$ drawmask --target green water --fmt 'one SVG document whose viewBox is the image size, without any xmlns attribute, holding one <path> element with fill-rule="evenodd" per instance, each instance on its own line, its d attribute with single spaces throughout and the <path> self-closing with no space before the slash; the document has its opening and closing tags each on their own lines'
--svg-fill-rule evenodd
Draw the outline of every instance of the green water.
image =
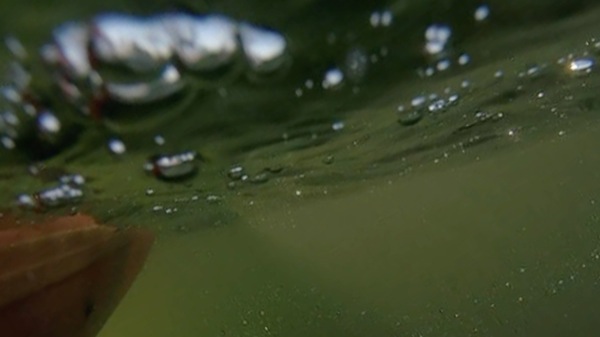
<svg viewBox="0 0 600 337">
<path fill-rule="evenodd" d="M 278 4 L 234 0 L 193 4 L 198 11 L 215 11 L 275 27 L 289 37 L 293 64 L 283 77 L 257 83 L 242 78 L 215 85 L 200 83 L 184 99 L 157 107 L 127 107 L 106 123 L 83 122 L 84 131 L 74 144 L 45 162 L 48 167 L 80 173 L 88 178 L 85 200 L 75 207 L 113 225 L 150 227 L 158 238 L 144 271 L 101 333 L 101 337 L 146 336 L 595 336 L 600 329 L 595 313 L 600 307 L 600 185 L 598 69 L 581 78 L 569 75 L 555 61 L 571 53 L 582 56 L 591 37 L 600 38 L 600 9 L 591 1 L 489 1 L 491 16 L 483 25 L 472 22 L 475 1 L 400 1 L 387 3 L 294 1 Z M 36 46 L 46 39 L 50 28 L 67 19 L 86 18 L 100 10 L 123 10 L 138 13 L 154 13 L 174 6 L 165 1 L 140 4 L 121 2 L 20 4 L 0 4 L 0 31 L 18 34 L 27 46 Z M 473 62 L 423 80 L 415 71 L 423 65 L 422 44 L 424 29 L 432 22 L 446 22 L 454 28 L 454 50 L 468 52 Z M 151 138 L 158 132 L 166 138 L 165 150 L 195 149 L 205 158 L 196 177 L 179 182 L 160 182 L 140 169 L 147 156 L 159 151 Z M 365 79 L 335 91 L 305 90 L 300 98 L 294 94 L 309 77 L 318 85 L 326 68 L 343 64 L 347 51 L 355 47 L 377 56 L 383 46 L 389 53 L 369 65 Z M 25 174 L 31 155 L 26 151 L 0 153 L 0 202 L 9 206 L 17 193 L 47 187 L 49 182 Z M 428 114 L 413 127 L 398 124 L 397 105 L 408 105 L 415 94 L 441 93 L 447 86 L 460 93 L 459 103 L 440 114 Z M 228 185 L 227 169 L 240 163 L 251 176 L 270 168 L 267 182 Z M 394 13 L 394 24 L 388 28 L 368 26 L 371 11 L 389 7 Z M 128 146 L 127 155 L 116 159 L 103 147 L 108 136 L 119 134 Z M 546 68 L 539 77 L 519 78 L 517 73 L 545 63 Z M 502 117 L 478 122 L 474 115 L 478 109 Z M 341 119 L 346 127 L 333 132 L 331 124 Z M 492 76 L 499 68 L 506 74 L 500 81 Z M 66 206 L 49 212 L 64 214 L 72 210 Z M 471 82 L 469 89 L 459 89 L 465 78 Z M 65 109 L 57 112 L 66 117 L 74 112 Z M 219 202 L 206 201 L 209 196 L 219 196 Z"/>
</svg>

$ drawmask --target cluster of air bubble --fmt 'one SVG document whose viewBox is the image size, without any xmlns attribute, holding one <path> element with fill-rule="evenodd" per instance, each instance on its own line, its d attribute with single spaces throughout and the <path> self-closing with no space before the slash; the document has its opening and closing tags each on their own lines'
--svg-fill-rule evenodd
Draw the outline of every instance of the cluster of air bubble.
<svg viewBox="0 0 600 337">
<path fill-rule="evenodd" d="M 17 205 L 24 208 L 34 209 L 40 211 L 50 208 L 76 204 L 82 199 L 84 194 L 83 189 L 85 182 L 85 178 L 79 174 L 70 174 L 59 177 L 58 184 L 32 193 L 24 193 L 17 196 Z"/>
<path fill-rule="evenodd" d="M 181 12 L 169 12 L 147 17 L 113 13 L 98 15 L 88 22 L 66 22 L 52 31 L 52 40 L 41 48 L 41 59 L 47 64 L 54 82 L 68 102 L 86 115 L 101 118 L 103 103 L 110 102 L 129 104 L 140 104 L 156 102 L 169 98 L 191 85 L 184 75 L 192 74 L 197 77 L 224 69 L 235 67 L 245 67 L 249 76 L 268 76 L 285 66 L 287 58 L 287 42 L 283 35 L 276 31 L 264 28 L 245 22 L 237 22 L 223 15 L 197 15 Z M 26 50 L 15 37 L 6 38 L 6 45 L 15 57 L 9 67 L 8 81 L 0 90 L 3 98 L 0 102 L 0 141 L 5 148 L 13 149 L 21 134 L 36 128 L 42 138 L 52 138 L 61 131 L 61 123 L 55 114 L 37 101 L 30 85 L 31 75 L 24 65 L 28 57 Z M 131 73 L 126 82 L 114 74 Z"/>
</svg>

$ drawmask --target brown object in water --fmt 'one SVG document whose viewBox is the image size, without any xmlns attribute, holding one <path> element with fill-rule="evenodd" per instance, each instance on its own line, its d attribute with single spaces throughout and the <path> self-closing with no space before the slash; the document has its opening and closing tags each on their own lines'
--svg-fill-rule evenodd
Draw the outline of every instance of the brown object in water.
<svg viewBox="0 0 600 337">
<path fill-rule="evenodd" d="M 40 224 L 18 226 L 15 220 L 5 216 L 0 219 L 0 336 L 21 337 L 91 337 L 96 335 L 132 284 L 143 265 L 153 241 L 153 237 L 149 232 L 140 230 L 121 230 L 111 227 L 98 225 L 91 217 L 84 215 L 65 216 Z"/>
</svg>

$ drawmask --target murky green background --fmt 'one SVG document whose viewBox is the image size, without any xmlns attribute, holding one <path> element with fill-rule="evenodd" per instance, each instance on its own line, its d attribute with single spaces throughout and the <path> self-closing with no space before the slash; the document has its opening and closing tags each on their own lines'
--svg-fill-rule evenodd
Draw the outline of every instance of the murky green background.
<svg viewBox="0 0 600 337">
<path fill-rule="evenodd" d="M 592 1 L 488 1 L 492 14 L 484 24 L 472 20 L 478 1 L 398 1 L 389 3 L 299 0 L 273 3 L 231 0 L 194 2 L 184 5 L 200 12 L 218 12 L 276 28 L 289 38 L 293 64 L 281 77 L 257 82 L 243 77 L 217 82 L 199 80 L 185 97 L 161 106 L 124 107 L 104 123 L 84 121 L 78 141 L 44 163 L 47 167 L 82 173 L 88 180 L 85 199 L 77 208 L 111 224 L 148 227 L 157 233 L 157 241 L 144 271 L 100 336 L 472 336 L 594 336 L 600 332 L 597 313 L 600 308 L 600 126 L 599 71 L 580 77 L 571 76 L 555 61 L 568 55 L 583 56 L 590 38 L 600 38 L 600 8 Z M 3 1 L 0 5 L 0 32 L 17 34 L 33 50 L 48 38 L 50 29 L 66 19 L 84 19 L 105 10 L 151 13 L 185 6 L 167 1 L 140 2 L 126 1 Z M 470 54 L 472 63 L 421 79 L 416 70 L 426 64 L 422 51 L 424 28 L 438 21 L 453 27 L 453 50 Z M 180 182 L 161 182 L 145 174 L 141 168 L 148 154 L 194 148 L 205 158 L 196 177 Z M 48 186 L 48 181 L 26 174 L 32 152 L 0 152 L 0 203 L 11 205 L 16 194 Z M 344 65 L 347 52 L 357 48 L 378 61 L 369 62 L 365 78 L 334 91 L 303 88 L 306 78 L 319 84 L 326 68 Z M 459 103 L 442 113 L 428 114 L 414 126 L 399 125 L 396 108 L 418 94 L 441 93 L 447 86 L 460 95 Z M 267 181 L 229 184 L 227 170 L 240 163 L 252 177 L 269 168 Z M 373 10 L 392 9 L 395 19 L 391 27 L 370 27 L 369 16 Z M 104 147 L 107 137 L 120 134 L 129 150 L 123 157 L 112 157 Z M 57 113 L 68 120 L 74 112 L 49 95 Z M 535 65 L 542 66 L 541 76 L 520 78 L 518 74 Z M 503 117 L 478 122 L 475 115 L 478 110 Z M 151 138 L 160 132 L 167 144 L 159 149 Z M 38 87 L 52 92 L 40 68 Z M 343 120 L 344 129 L 333 132 L 331 124 Z M 501 68 L 505 75 L 500 81 L 492 75 Z M 464 79 L 471 81 L 469 89 L 459 87 Z M 69 213 L 71 206 L 50 212 Z M 294 92 L 303 87 L 301 98 Z"/>
</svg>

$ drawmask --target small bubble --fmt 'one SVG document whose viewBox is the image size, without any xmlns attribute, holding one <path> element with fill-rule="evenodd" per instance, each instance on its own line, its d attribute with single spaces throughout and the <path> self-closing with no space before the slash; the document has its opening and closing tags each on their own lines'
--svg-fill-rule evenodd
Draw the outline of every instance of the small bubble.
<svg viewBox="0 0 600 337">
<path fill-rule="evenodd" d="M 219 196 L 215 195 L 209 195 L 206 197 L 206 201 L 209 203 L 217 203 L 221 201 L 223 199 Z"/>
<path fill-rule="evenodd" d="M 471 82 L 468 80 L 463 80 L 461 83 L 461 88 L 465 89 L 471 86 Z"/>
<path fill-rule="evenodd" d="M 126 147 L 124 143 L 119 139 L 115 138 L 113 138 L 108 141 L 108 147 L 110 152 L 116 155 L 121 155 L 125 153 L 126 151 Z"/>
<path fill-rule="evenodd" d="M 27 208 L 35 208 L 36 204 L 35 200 L 31 195 L 27 194 L 20 194 L 17 198 L 17 206 Z"/>
<path fill-rule="evenodd" d="M 323 158 L 322 162 L 327 165 L 329 165 L 333 163 L 335 159 L 336 158 L 332 155 L 329 155 L 324 158 Z"/>
<path fill-rule="evenodd" d="M 154 137 L 154 141 L 156 145 L 161 146 L 165 144 L 165 140 L 163 136 L 161 135 L 155 135 Z"/>
<path fill-rule="evenodd" d="M 462 66 L 467 65 L 469 62 L 470 64 L 471 59 L 469 55 L 465 53 L 462 53 L 458 58 L 458 64 Z"/>
<path fill-rule="evenodd" d="M 451 65 L 451 63 L 449 59 L 443 59 L 436 63 L 436 69 L 441 72 L 449 69 Z"/>
<path fill-rule="evenodd" d="M 228 172 L 228 175 L 230 179 L 235 180 L 240 180 L 243 176 L 245 171 L 243 167 L 240 165 L 235 165 L 237 166 L 233 166 Z"/>
<path fill-rule="evenodd" d="M 545 95 L 543 91 L 541 91 L 537 93 L 536 97 L 539 99 L 543 98 Z"/>
<path fill-rule="evenodd" d="M 154 195 L 155 192 L 154 191 L 152 188 L 147 188 L 145 192 L 146 196 L 150 196 Z"/>
<path fill-rule="evenodd" d="M 594 59 L 589 57 L 585 57 L 581 58 L 577 58 L 570 61 L 567 66 L 567 70 L 572 74 L 576 76 L 587 75 L 591 72 L 595 64 Z"/>
<path fill-rule="evenodd" d="M 295 193 L 296 196 L 301 196 L 302 194 L 301 190 L 296 190 Z"/>
<path fill-rule="evenodd" d="M 331 89 L 339 87 L 342 83 L 344 78 L 344 74 L 342 72 L 339 68 L 332 68 L 327 71 L 322 82 L 322 87 L 325 89 Z"/>
<path fill-rule="evenodd" d="M 10 137 L 6 136 L 2 136 L 0 139 L 0 141 L 2 145 L 5 149 L 10 150 L 14 149 L 16 146 L 16 144 L 14 140 Z"/>
<path fill-rule="evenodd" d="M 381 15 L 379 12 L 375 11 L 376 12 L 372 12 L 369 18 L 369 21 L 372 27 L 377 27 L 380 25 L 381 19 Z"/>
<path fill-rule="evenodd" d="M 446 102 L 442 99 L 439 99 L 430 104 L 428 107 L 429 112 L 433 113 L 438 112 L 440 112 L 444 110 L 446 106 Z"/>
<path fill-rule="evenodd" d="M 61 124 L 58 118 L 51 112 L 47 110 L 44 110 L 38 115 L 37 120 L 38 130 L 45 134 L 55 134 L 59 132 L 61 128 Z"/>
<path fill-rule="evenodd" d="M 477 7 L 477 8 L 474 13 L 474 17 L 476 21 L 480 22 L 486 20 L 488 17 L 490 13 L 490 10 L 488 6 L 484 4 Z"/>
<path fill-rule="evenodd" d="M 449 26 L 441 24 L 433 24 L 428 27 L 425 32 L 425 37 L 426 41 L 425 46 L 425 52 L 431 55 L 435 55 L 439 54 L 443 52 L 451 36 L 452 32 Z"/>
<path fill-rule="evenodd" d="M 296 97 L 300 97 L 303 96 L 303 90 L 301 88 L 297 88 L 296 90 L 295 88 L 295 95 Z"/>
<path fill-rule="evenodd" d="M 401 125 L 406 126 L 410 126 L 416 124 L 422 119 L 423 115 L 420 111 L 416 110 L 413 110 L 406 113 L 401 114 L 399 117 L 398 121 Z"/>
<path fill-rule="evenodd" d="M 311 89 L 314 87 L 314 83 L 313 80 L 309 79 L 307 79 L 304 84 L 306 88 L 310 90 Z"/>
<path fill-rule="evenodd" d="M 494 77 L 498 79 L 503 77 L 504 76 L 504 72 L 502 70 L 498 70 L 494 73 Z"/>
<path fill-rule="evenodd" d="M 416 108 L 421 106 L 426 102 L 426 98 L 424 95 L 420 95 L 415 97 L 411 100 L 411 103 L 412 107 Z"/>
<path fill-rule="evenodd" d="M 393 14 L 391 11 L 387 10 L 386 10 L 382 12 L 380 17 L 381 25 L 385 27 L 386 27 L 390 26 L 393 20 Z"/>
<path fill-rule="evenodd" d="M 337 121 L 333 123 L 331 127 L 333 131 L 340 131 L 345 128 L 345 123 L 342 121 Z"/>
</svg>

